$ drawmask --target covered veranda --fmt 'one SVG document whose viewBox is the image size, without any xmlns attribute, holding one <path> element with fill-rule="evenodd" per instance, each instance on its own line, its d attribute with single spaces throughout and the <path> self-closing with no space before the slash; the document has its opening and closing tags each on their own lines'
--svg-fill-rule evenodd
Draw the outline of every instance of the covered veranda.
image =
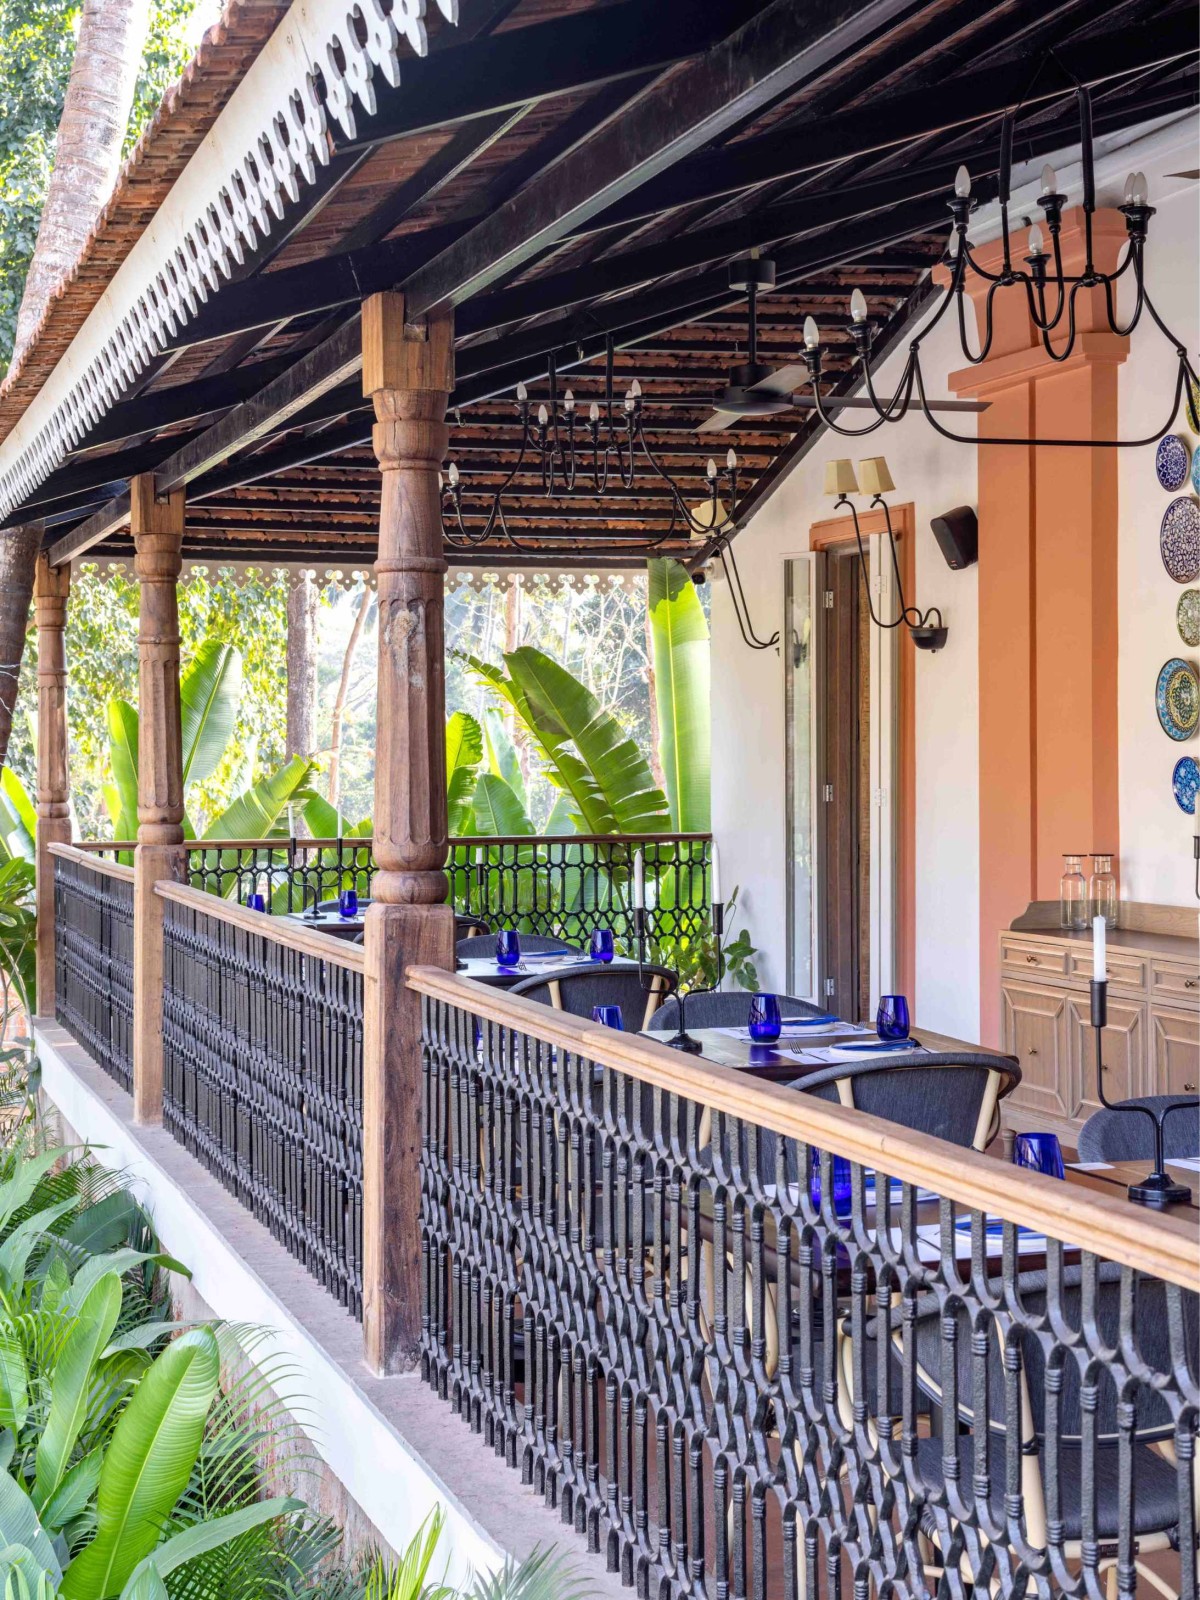
<svg viewBox="0 0 1200 1600">
<path fill-rule="evenodd" d="M 1099 141 L 1156 132 L 1196 106 L 1195 18 L 1178 5 L 872 0 L 579 4 L 464 0 L 457 6 L 234 3 L 128 164 L 95 237 L 0 396 L 0 504 L 5 528 L 39 527 L 38 1037 L 50 1096 L 98 1070 L 131 1131 L 165 1129 L 359 1325 L 363 1367 L 385 1378 L 415 1371 L 638 1593 L 743 1597 L 850 1591 L 1196 1595 L 1196 1207 L 1155 1214 L 1128 1202 L 1119 1161 L 1057 1179 L 1000 1160 L 998 1093 L 1034 1070 L 1017 1038 L 915 1011 L 929 1071 L 980 1079 L 966 1136 L 864 1110 L 849 1090 L 798 1094 L 794 1059 L 706 1029 L 699 1056 L 605 1027 L 456 970 L 458 936 L 513 920 L 502 885 L 535 884 L 525 930 L 582 944 L 601 923 L 635 947 L 642 917 L 710 919 L 720 900 L 709 836 L 671 834 L 478 843 L 447 838 L 442 606 L 446 566 L 596 572 L 670 555 L 718 582 L 727 648 L 778 666 L 753 580 L 755 529 L 862 397 L 863 326 L 878 364 L 901 358 L 938 296 L 956 168 L 986 211 L 1007 179 L 999 119 L 1024 97 L 1013 160 L 1023 169 L 1078 149 L 1080 84 Z M 373 566 L 380 610 L 374 828 L 370 840 L 184 840 L 176 584 L 185 560 Z M 131 556 L 141 588 L 137 841 L 70 839 L 66 681 L 72 564 L 99 556 Z M 1194 915 L 1128 923 L 1149 1019 L 1190 1018 Z M 893 937 L 863 961 L 852 1028 L 906 973 L 903 879 L 917 870 L 899 829 Z M 287 914 L 350 886 L 367 901 L 360 944 Z M 604 880 L 606 916 L 565 923 L 562 885 L 582 865 Z M 1012 934 L 1009 909 L 987 929 L 1018 960 L 1055 960 L 1043 921 Z M 937 387 L 956 428 L 988 430 L 992 393 Z M 817 324 L 823 418 L 806 383 L 807 319 Z M 900 703 L 915 644 L 903 638 L 884 677 Z M 577 481 L 563 480 L 562 434 L 586 431 Z M 260 875 L 288 891 L 278 915 L 249 903 Z M 1114 251 L 1122 220 L 1103 206 L 1096 222 Z M 1136 1069 L 1127 1091 L 1175 1090 Z M 1069 1138 L 1083 1095 L 1050 1124 Z M 822 1018 L 816 971 L 798 998 Z M 876 537 L 869 576 L 889 583 Z M 1005 1132 L 1039 1126 L 1028 1104 Z M 687 881 L 682 908 L 657 890 Z"/>
</svg>

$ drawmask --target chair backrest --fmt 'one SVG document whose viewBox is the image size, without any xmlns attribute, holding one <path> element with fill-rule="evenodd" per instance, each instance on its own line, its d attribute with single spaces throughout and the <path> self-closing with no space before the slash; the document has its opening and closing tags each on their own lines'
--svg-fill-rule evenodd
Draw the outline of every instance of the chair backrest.
<svg viewBox="0 0 1200 1600">
<path fill-rule="evenodd" d="M 590 1020 L 594 1006 L 616 1005 L 621 1007 L 625 1029 L 633 1033 L 642 1029 L 675 983 L 675 974 L 666 968 L 644 965 L 640 974 L 634 967 L 564 968 L 537 974 L 514 985 L 511 992 Z"/>
<path fill-rule="evenodd" d="M 1090 1116 L 1078 1134 L 1078 1154 L 1081 1161 L 1119 1161 L 1152 1160 L 1154 1153 L 1154 1130 L 1149 1117 L 1134 1110 L 1101 1109 Z M 1182 1159 L 1200 1157 L 1200 1108 L 1194 1106 L 1176 1111 L 1167 1116 L 1164 1125 L 1164 1149 L 1166 1157 Z M 1177 1096 L 1150 1096 L 1128 1102 L 1132 1106 L 1143 1106 L 1158 1112 Z"/>
<path fill-rule="evenodd" d="M 492 932 L 458 939 L 456 945 L 457 956 L 465 959 L 475 957 L 494 957 L 496 952 L 496 934 Z M 519 936 L 522 950 L 533 953 L 562 950 L 577 952 L 579 947 L 566 940 L 522 932 Z"/>
<path fill-rule="evenodd" d="M 689 998 L 685 995 L 685 1012 L 688 1029 L 697 1028 L 746 1025 L 751 996 L 748 991 L 722 991 L 713 993 L 701 993 Z M 652 1030 L 674 1032 L 678 1029 L 680 1008 L 678 998 L 672 996 L 656 1013 L 650 1025 Z M 824 1009 L 810 1002 L 789 996 L 779 996 L 780 1013 L 784 1017 L 824 1016 Z"/>
<path fill-rule="evenodd" d="M 997 1101 L 1019 1084 L 1022 1072 L 1016 1057 L 982 1052 L 923 1052 L 908 1058 L 881 1058 L 834 1064 L 795 1081 L 789 1086 L 831 1102 L 840 1103 L 896 1123 L 918 1133 L 935 1136 L 955 1144 L 983 1149 L 989 1141 Z"/>
<path fill-rule="evenodd" d="M 485 936 L 490 935 L 494 940 L 494 933 L 489 922 L 481 916 L 464 914 L 455 914 L 455 921 L 456 941 L 471 937 Z"/>
</svg>

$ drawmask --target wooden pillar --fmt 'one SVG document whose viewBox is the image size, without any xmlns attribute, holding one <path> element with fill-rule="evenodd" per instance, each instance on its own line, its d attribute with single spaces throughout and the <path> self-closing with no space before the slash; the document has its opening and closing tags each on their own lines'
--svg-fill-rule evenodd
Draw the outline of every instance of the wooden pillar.
<svg viewBox="0 0 1200 1600">
<path fill-rule="evenodd" d="M 65 625 L 71 573 L 70 563 L 52 568 L 43 554 L 37 561 L 34 590 L 34 602 L 38 644 L 37 686 L 38 694 L 36 868 L 36 1015 L 53 1018 L 56 1007 L 56 975 L 53 859 L 48 852 L 52 843 L 70 841 Z"/>
<path fill-rule="evenodd" d="M 138 831 L 135 855 L 133 1096 L 135 1121 L 152 1124 L 161 1120 L 163 1080 L 163 901 L 154 894 L 157 881 L 184 878 L 182 745 L 179 684 L 180 640 L 176 584 L 180 570 L 184 514 L 184 491 L 156 501 L 151 474 L 131 479 L 131 531 L 135 546 L 135 571 L 139 581 L 139 696 Z"/>
<path fill-rule="evenodd" d="M 373 295 L 363 306 L 363 385 L 375 408 L 374 446 L 383 478 L 377 566 L 379 620 L 373 898 L 365 919 L 364 1120 L 364 1349 L 368 1364 L 379 1373 L 402 1371 L 416 1362 L 421 1320 L 419 1209 L 422 1084 L 420 999 L 405 988 L 404 971 L 411 964 L 454 965 L 454 921 L 444 867 L 447 852 L 444 683 L 444 562 L 441 529 L 439 472 L 449 440 L 444 414 L 453 384 L 453 322 L 448 313 L 408 326 L 401 294 Z"/>
<path fill-rule="evenodd" d="M 1056 900 L 1064 851 L 1119 850 L 1117 743 L 1117 467 L 1115 450 L 993 445 L 978 450 L 981 1037 L 987 1044 L 1000 1044 L 998 935 L 1033 899 Z M 1001 311 L 988 361 L 949 375 L 953 392 L 989 401 L 979 420 L 979 437 L 1111 438 L 1116 436 L 1118 370 L 1129 344 L 1107 329 L 1102 290 L 1077 297 L 1078 339 L 1070 359 L 1058 363 L 1045 353 L 1022 293 L 1002 289 L 992 304 Z M 1123 216 L 1102 210 L 1094 218 L 1095 260 L 1102 271 L 1114 268 L 1128 234 Z M 1065 272 L 1081 273 L 1084 255 L 1082 212 L 1065 214 L 1061 243 Z M 1003 251 L 999 240 L 975 252 L 982 266 L 997 271 Z M 971 282 L 978 313 L 988 289 Z M 1024 230 L 1014 235 L 1014 257 L 1024 255 Z"/>
</svg>

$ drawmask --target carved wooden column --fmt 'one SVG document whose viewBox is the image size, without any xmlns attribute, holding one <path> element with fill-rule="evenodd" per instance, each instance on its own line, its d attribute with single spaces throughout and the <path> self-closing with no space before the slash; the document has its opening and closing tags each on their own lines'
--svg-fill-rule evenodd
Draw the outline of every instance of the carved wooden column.
<svg viewBox="0 0 1200 1600">
<path fill-rule="evenodd" d="M 182 752 L 179 684 L 180 642 L 176 585 L 180 569 L 185 497 L 181 490 L 163 501 L 155 500 L 152 475 L 131 479 L 131 530 L 135 545 L 135 571 L 139 580 L 139 692 L 138 841 L 135 853 L 133 1094 L 135 1121 L 149 1123 L 161 1121 L 163 1077 L 163 901 L 154 894 L 157 881 L 184 877 Z"/>
<path fill-rule="evenodd" d="M 447 900 L 443 600 L 444 571 L 438 474 L 447 446 L 446 407 L 453 380 L 453 329 L 450 315 L 405 326 L 402 295 L 381 293 L 363 303 L 363 389 L 375 405 L 374 441 L 383 479 L 377 563 L 379 622 L 374 847 L 377 868 L 365 934 L 364 1098 L 364 1345 L 367 1361 L 378 1373 L 402 1370 L 415 1362 L 420 1330 L 421 1003 L 404 985 L 404 969 L 411 964 L 454 964 L 454 917 Z"/>
<path fill-rule="evenodd" d="M 39 556 L 36 569 L 34 599 L 38 644 L 37 686 L 38 690 L 36 886 L 36 1015 L 51 1018 L 56 1010 L 56 979 L 53 857 L 48 853 L 51 843 L 70 841 L 66 656 L 65 651 L 65 625 L 71 573 L 70 564 L 52 568 L 44 556 Z"/>
</svg>

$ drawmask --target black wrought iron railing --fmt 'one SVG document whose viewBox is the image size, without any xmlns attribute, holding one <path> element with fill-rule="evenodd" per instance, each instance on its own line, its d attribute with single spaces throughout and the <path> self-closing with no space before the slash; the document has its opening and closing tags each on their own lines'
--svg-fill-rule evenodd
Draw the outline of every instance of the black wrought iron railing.
<svg viewBox="0 0 1200 1600">
<path fill-rule="evenodd" d="M 817 1600 L 817 1596 L 1195 1596 L 1200 1253 L 1192 1227 L 809 1098 L 612 1032 L 426 968 L 408 980 L 423 995 L 426 1122 L 422 1155 L 423 1371 L 428 1383 L 640 1593 L 700 1600 Z"/>
<path fill-rule="evenodd" d="M 133 944 L 133 869 L 94 859 L 67 845 L 51 846 L 54 864 L 55 936 L 55 1006 L 57 1019 L 121 1087 L 128 1091 L 132 1088 Z"/>
<path fill-rule="evenodd" d="M 362 950 L 219 901 L 187 885 L 159 884 L 165 907 L 163 1125 L 205 1165 L 344 1306 L 362 1317 L 363 1072 L 362 1067 L 363 987 Z"/>
</svg>

